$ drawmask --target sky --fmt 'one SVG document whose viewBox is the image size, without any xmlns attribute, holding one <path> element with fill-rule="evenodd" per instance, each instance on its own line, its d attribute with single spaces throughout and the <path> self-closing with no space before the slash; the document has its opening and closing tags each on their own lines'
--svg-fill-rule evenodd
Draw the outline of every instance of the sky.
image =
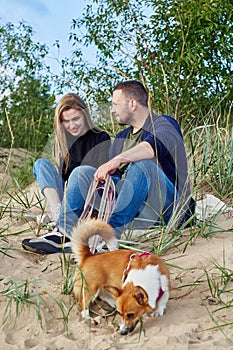
<svg viewBox="0 0 233 350">
<path fill-rule="evenodd" d="M 59 69 L 59 65 L 55 62 L 58 55 L 58 50 L 52 45 L 58 40 L 60 43 L 59 59 L 70 56 L 71 50 L 71 46 L 68 41 L 69 34 L 72 21 L 73 18 L 79 18 L 86 3 L 86 0 L 8 0 L 0 0 L 0 23 L 3 25 L 9 22 L 17 24 L 22 21 L 31 26 L 34 32 L 33 40 L 37 42 L 38 40 L 41 44 L 45 44 L 50 48 L 51 56 L 50 62 L 47 62 L 51 68 L 53 72 L 58 73 Z"/>
</svg>

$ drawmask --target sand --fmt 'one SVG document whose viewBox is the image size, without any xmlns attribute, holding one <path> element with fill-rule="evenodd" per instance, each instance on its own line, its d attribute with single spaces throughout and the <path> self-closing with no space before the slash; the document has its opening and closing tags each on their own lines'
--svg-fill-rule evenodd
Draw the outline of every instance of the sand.
<svg viewBox="0 0 233 350">
<path fill-rule="evenodd" d="M 141 350 L 164 349 L 168 350 L 177 349 L 181 350 L 208 349 L 233 349 L 233 234 L 233 212 L 221 213 L 215 222 L 215 228 L 209 228 L 213 234 L 207 238 L 200 235 L 190 243 L 184 251 L 184 243 L 167 252 L 163 257 L 170 267 L 172 287 L 173 287 L 164 316 L 160 317 L 145 316 L 134 332 L 126 336 L 121 336 L 117 327 L 121 318 L 114 312 L 107 317 L 107 306 L 100 303 L 104 309 L 96 305 L 92 307 L 93 315 L 93 321 L 86 321 L 81 319 L 77 304 L 72 295 L 63 293 L 67 281 L 65 264 L 68 260 L 68 255 L 56 254 L 47 256 L 43 256 L 23 251 L 21 247 L 21 239 L 31 237 L 43 231 L 38 232 L 38 224 L 29 216 L 26 207 L 22 216 L 22 204 L 14 202 L 14 206 L 19 209 L 4 214 L 0 221 L 0 252 L 0 318 L 1 322 L 0 341 L 0 348 L 4 350 L 23 349 L 45 350 L 128 349 Z M 25 190 L 26 198 L 33 202 L 37 201 L 38 189 L 35 183 Z M 179 242 L 186 242 L 190 233 L 187 229 Z M 39 204 L 33 209 L 35 214 L 41 213 Z M 231 279 L 222 293 L 218 293 L 226 282 Z M 67 275 L 72 273 L 75 265 L 71 265 Z M 220 325 L 229 324 L 223 327 L 216 327 L 216 322 Z"/>
</svg>

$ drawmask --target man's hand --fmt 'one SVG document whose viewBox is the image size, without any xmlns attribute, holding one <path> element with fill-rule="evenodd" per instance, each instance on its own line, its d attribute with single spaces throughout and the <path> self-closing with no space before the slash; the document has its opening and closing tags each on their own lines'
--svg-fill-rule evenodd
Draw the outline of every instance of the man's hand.
<svg viewBox="0 0 233 350">
<path fill-rule="evenodd" d="M 95 179 L 101 181 L 106 180 L 107 175 L 109 174 L 113 174 L 121 164 L 121 163 L 120 159 L 116 158 L 113 158 L 113 159 L 105 163 L 98 168 L 94 175 Z"/>
<path fill-rule="evenodd" d="M 101 181 L 102 181 L 106 180 L 107 174 L 113 174 L 121 164 L 125 163 L 127 164 L 141 160 L 148 159 L 152 159 L 154 156 L 154 151 L 152 147 L 148 142 L 144 141 L 142 141 L 142 142 L 138 144 L 130 149 L 118 155 L 109 161 L 99 167 L 94 175 L 95 179 Z"/>
</svg>

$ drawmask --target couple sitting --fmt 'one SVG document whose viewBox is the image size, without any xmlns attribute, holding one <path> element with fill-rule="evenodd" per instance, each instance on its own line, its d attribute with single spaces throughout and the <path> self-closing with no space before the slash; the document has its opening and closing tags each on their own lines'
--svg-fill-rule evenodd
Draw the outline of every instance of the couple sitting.
<svg viewBox="0 0 233 350">
<path fill-rule="evenodd" d="M 180 127 L 175 119 L 167 115 L 156 115 L 148 108 L 148 94 L 146 88 L 138 81 L 132 80 L 119 83 L 113 90 L 111 111 L 119 124 L 129 126 L 117 134 L 112 144 L 109 135 L 104 131 L 94 126 L 91 120 L 88 108 L 82 99 L 76 94 L 68 94 L 62 97 L 55 110 L 54 127 L 56 136 L 55 141 L 55 158 L 58 165 L 57 169 L 47 159 L 38 159 L 34 166 L 34 173 L 42 193 L 49 203 L 51 220 L 56 221 L 56 226 L 53 230 L 40 237 L 23 240 L 22 244 L 24 249 L 43 254 L 47 254 L 71 251 L 70 239 L 72 231 L 82 213 L 86 197 L 93 178 L 100 182 L 104 181 L 109 174 L 116 185 L 117 197 L 116 204 L 108 222 L 115 230 L 117 239 L 120 239 L 122 232 L 129 227 L 144 229 L 162 224 L 167 224 L 173 213 L 176 213 L 177 226 L 188 225 L 194 213 L 194 203 L 191 197 L 188 175 L 186 152 Z"/>
</svg>

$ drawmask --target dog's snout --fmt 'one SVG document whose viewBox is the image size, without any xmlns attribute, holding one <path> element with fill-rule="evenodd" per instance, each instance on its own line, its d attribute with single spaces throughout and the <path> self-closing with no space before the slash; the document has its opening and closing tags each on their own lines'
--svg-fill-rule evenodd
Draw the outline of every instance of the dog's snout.
<svg viewBox="0 0 233 350">
<path fill-rule="evenodd" d="M 130 333 L 129 329 L 123 329 L 125 330 L 121 330 L 120 334 L 122 335 L 126 335 Z"/>
<path fill-rule="evenodd" d="M 134 325 L 129 328 L 125 328 L 121 330 L 120 334 L 122 335 L 126 335 L 130 333 L 135 329 L 135 325 Z"/>
<path fill-rule="evenodd" d="M 133 331 L 135 328 L 138 322 L 137 320 L 137 322 L 133 324 L 129 327 L 126 327 L 123 323 L 120 327 L 120 334 L 122 335 L 126 335 L 132 332 L 133 332 Z"/>
</svg>

